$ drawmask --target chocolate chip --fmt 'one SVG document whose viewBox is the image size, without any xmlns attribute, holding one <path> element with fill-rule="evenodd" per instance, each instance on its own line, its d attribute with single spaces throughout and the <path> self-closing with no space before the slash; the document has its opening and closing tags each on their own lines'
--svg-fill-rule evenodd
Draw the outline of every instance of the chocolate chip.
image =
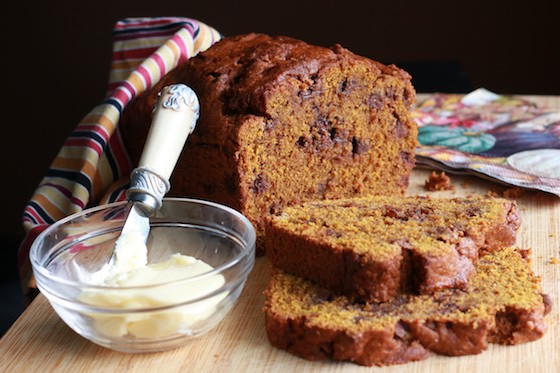
<svg viewBox="0 0 560 373">
<path fill-rule="evenodd" d="M 301 136 L 296 142 L 300 147 L 304 147 L 311 152 L 319 152 L 329 150 L 332 148 L 333 140 L 333 136 L 338 142 L 337 135 L 337 131 L 333 129 L 333 125 L 332 122 L 325 114 L 318 112 L 314 122 L 309 128 L 309 136 Z"/>
<path fill-rule="evenodd" d="M 338 89 L 340 93 L 347 94 L 351 93 L 351 92 L 356 84 L 355 85 L 355 81 L 350 80 L 350 82 L 346 77 L 344 80 L 340 82 Z"/>
<path fill-rule="evenodd" d="M 397 96 L 399 96 L 395 87 L 393 86 L 387 86 L 386 88 L 385 95 L 389 100 L 393 101 L 397 101 L 399 97 Z"/>
<path fill-rule="evenodd" d="M 365 153 L 370 149 L 369 145 L 360 140 L 353 136 L 352 141 L 352 153 L 355 155 L 360 155 Z"/>
<path fill-rule="evenodd" d="M 427 207 L 423 207 L 419 206 L 418 207 L 414 207 L 410 209 L 408 209 L 406 214 L 412 218 L 414 220 L 419 221 L 417 222 L 422 222 L 426 220 L 427 216 L 433 213 L 433 209 Z"/>
<path fill-rule="evenodd" d="M 269 132 L 273 130 L 276 125 L 278 120 L 276 119 L 268 119 L 265 123 L 264 130 L 265 132 Z"/>
<path fill-rule="evenodd" d="M 376 110 L 380 110 L 383 106 L 383 99 L 379 97 L 380 96 L 374 93 L 370 95 L 368 99 L 368 103 L 369 107 L 374 109 Z"/>
<path fill-rule="evenodd" d="M 307 89 L 300 91 L 296 94 L 302 99 L 306 99 L 310 98 L 312 94 L 312 90 L 308 88 Z"/>
<path fill-rule="evenodd" d="M 383 211 L 383 216 L 393 218 L 395 218 L 400 215 L 400 211 L 399 211 L 395 208 L 390 206 L 386 206 L 384 212 Z"/>
<path fill-rule="evenodd" d="M 258 175 L 254 181 L 252 187 L 252 189 L 255 194 L 259 194 L 265 191 L 270 187 L 268 182 L 266 180 L 262 175 Z"/>
<path fill-rule="evenodd" d="M 435 332 L 437 331 L 437 326 L 435 322 L 431 320 L 427 320 L 424 324 L 424 325 L 426 328 L 431 330 Z"/>
<path fill-rule="evenodd" d="M 315 121 L 315 127 L 319 129 L 320 130 L 325 130 L 325 129 L 330 123 L 326 115 L 321 113 L 320 113 L 316 116 Z"/>
<path fill-rule="evenodd" d="M 316 193 L 321 194 L 323 194 L 327 189 L 328 181 L 324 181 L 326 182 L 321 182 L 317 184 L 316 189 Z"/>
<path fill-rule="evenodd" d="M 480 212 L 480 208 L 474 206 L 470 206 L 465 210 L 465 214 L 470 217 L 474 217 L 480 215 L 481 211 Z"/>
<path fill-rule="evenodd" d="M 327 228 L 326 231 L 327 236 L 330 236 L 338 238 L 342 237 L 343 234 L 339 232 L 337 232 L 331 228 Z"/>
<path fill-rule="evenodd" d="M 281 213 L 282 211 L 282 206 L 279 202 L 275 202 L 269 206 L 269 214 L 273 215 L 277 215 Z"/>
<path fill-rule="evenodd" d="M 400 157 L 403 162 L 406 165 L 404 166 L 412 167 L 415 163 L 415 159 L 414 154 L 413 154 L 409 152 L 404 152 L 404 151 L 400 153 Z"/>
<path fill-rule="evenodd" d="M 390 206 L 385 206 L 385 208 L 383 212 L 382 211 L 383 216 L 388 217 L 394 219 L 405 221 L 409 221 L 408 220 L 407 212 L 397 208 Z"/>
<path fill-rule="evenodd" d="M 344 79 L 339 85 L 339 92 L 345 92 L 345 91 L 347 87 L 348 82 L 347 79 Z"/>
<path fill-rule="evenodd" d="M 394 113 L 395 119 L 396 117 L 396 122 L 394 130 L 396 137 L 400 138 L 404 138 L 408 136 L 410 131 L 410 129 L 403 123 L 398 115 Z"/>
<path fill-rule="evenodd" d="M 242 74 L 238 74 L 240 75 L 236 75 L 233 79 L 233 84 L 237 84 L 241 81 L 243 77 Z"/>
<path fill-rule="evenodd" d="M 415 100 L 415 95 L 413 91 L 408 89 L 405 89 L 403 93 L 403 101 L 406 107 L 410 107 L 412 105 Z"/>
<path fill-rule="evenodd" d="M 410 329 L 408 325 L 401 320 L 399 320 L 395 326 L 395 338 L 401 340 L 406 340 L 410 335 Z"/>
</svg>

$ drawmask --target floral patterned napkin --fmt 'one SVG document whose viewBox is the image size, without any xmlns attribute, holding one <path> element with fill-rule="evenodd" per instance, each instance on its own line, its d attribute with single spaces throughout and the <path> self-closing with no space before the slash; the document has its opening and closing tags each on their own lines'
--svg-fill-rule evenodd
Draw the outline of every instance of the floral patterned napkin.
<svg viewBox="0 0 560 373">
<path fill-rule="evenodd" d="M 420 145 L 416 151 L 418 165 L 442 170 L 451 173 L 461 173 L 472 174 L 517 187 L 544 191 L 560 196 L 560 110 L 540 107 L 529 101 L 512 96 L 499 95 L 482 88 L 465 95 L 436 93 L 418 104 L 412 113 L 419 126 L 418 138 Z"/>
</svg>

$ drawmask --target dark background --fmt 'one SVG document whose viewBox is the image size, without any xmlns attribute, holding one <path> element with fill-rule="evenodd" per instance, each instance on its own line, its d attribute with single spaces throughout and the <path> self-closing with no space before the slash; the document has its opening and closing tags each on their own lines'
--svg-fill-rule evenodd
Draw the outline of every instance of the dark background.
<svg viewBox="0 0 560 373">
<path fill-rule="evenodd" d="M 120 18 L 146 16 L 180 16 L 194 18 L 215 28 L 224 35 L 259 32 L 292 36 L 314 44 L 328 46 L 338 43 L 358 54 L 386 63 L 394 63 L 409 71 L 418 92 L 466 92 L 479 87 L 506 94 L 560 94 L 558 47 L 560 32 L 557 14 L 552 8 L 553 0 L 509 1 L 472 0 L 463 2 L 447 1 L 355 1 L 216 1 L 105 1 L 85 2 L 65 0 L 9 3 L 11 8 L 2 12 L 3 64 L 3 124 L 1 154 L 6 166 L 2 171 L 1 193 L 3 198 L 0 231 L 1 290 L 15 283 L 15 253 L 23 235 L 21 216 L 24 207 L 66 137 L 83 116 L 104 98 L 111 56 L 113 24 Z M 0 293 L 2 304 L 18 304 L 18 295 L 10 299 Z M 17 306 L 5 319 L 7 326 L 20 310 Z"/>
</svg>

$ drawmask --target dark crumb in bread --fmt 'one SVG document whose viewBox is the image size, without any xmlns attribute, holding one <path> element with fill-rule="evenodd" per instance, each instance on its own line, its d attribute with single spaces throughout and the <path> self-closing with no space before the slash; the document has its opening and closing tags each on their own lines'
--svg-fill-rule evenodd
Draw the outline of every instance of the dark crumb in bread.
<svg viewBox="0 0 560 373">
<path fill-rule="evenodd" d="M 455 186 L 453 185 L 449 176 L 443 171 L 439 173 L 435 171 L 432 171 L 428 178 L 425 182 L 425 186 L 426 190 L 431 191 L 455 190 Z"/>
<path fill-rule="evenodd" d="M 477 270 L 465 290 L 448 289 L 429 295 L 400 295 L 384 303 L 361 303 L 344 296 L 339 296 L 306 279 L 276 270 L 265 291 L 265 322 L 268 339 L 272 345 L 308 360 L 330 359 L 353 362 L 367 366 L 376 365 L 380 366 L 398 364 L 424 359 L 434 353 L 452 356 L 479 354 L 487 348 L 488 343 L 517 344 L 536 340 L 543 336 L 547 329 L 545 315 L 551 310 L 551 299 L 542 293 L 539 277 L 534 275 L 528 262 L 513 248 L 505 248 L 485 255 L 477 263 Z"/>
<path fill-rule="evenodd" d="M 318 201 L 287 207 L 282 213 L 267 220 L 265 243 L 268 257 L 273 265 L 290 273 L 306 277 L 338 293 L 357 297 L 366 301 L 385 301 L 403 291 L 427 294 L 442 288 L 463 288 L 473 273 L 473 264 L 481 253 L 514 244 L 520 221 L 515 202 L 504 199 L 482 197 L 456 198 L 430 198 L 419 196 L 371 196 L 359 198 Z"/>
</svg>

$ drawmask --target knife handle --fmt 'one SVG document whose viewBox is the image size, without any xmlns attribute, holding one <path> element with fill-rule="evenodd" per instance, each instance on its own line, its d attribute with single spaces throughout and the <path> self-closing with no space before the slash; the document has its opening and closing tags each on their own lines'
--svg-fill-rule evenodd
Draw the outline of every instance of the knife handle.
<svg viewBox="0 0 560 373">
<path fill-rule="evenodd" d="M 194 91 L 189 87 L 183 84 L 174 84 L 164 88 L 159 92 L 153 118 L 138 166 L 131 172 L 131 185 L 127 192 L 128 201 L 140 202 L 149 216 L 161 206 L 163 196 L 170 190 L 169 179 L 189 135 L 193 132 L 199 116 L 199 101 Z"/>
<path fill-rule="evenodd" d="M 199 102 L 194 90 L 183 84 L 175 84 L 165 87 L 159 94 L 159 98 L 155 108 L 153 119 L 139 163 L 139 167 L 145 167 L 157 171 L 164 179 L 169 179 L 187 139 L 194 129 L 199 115 Z"/>
</svg>

